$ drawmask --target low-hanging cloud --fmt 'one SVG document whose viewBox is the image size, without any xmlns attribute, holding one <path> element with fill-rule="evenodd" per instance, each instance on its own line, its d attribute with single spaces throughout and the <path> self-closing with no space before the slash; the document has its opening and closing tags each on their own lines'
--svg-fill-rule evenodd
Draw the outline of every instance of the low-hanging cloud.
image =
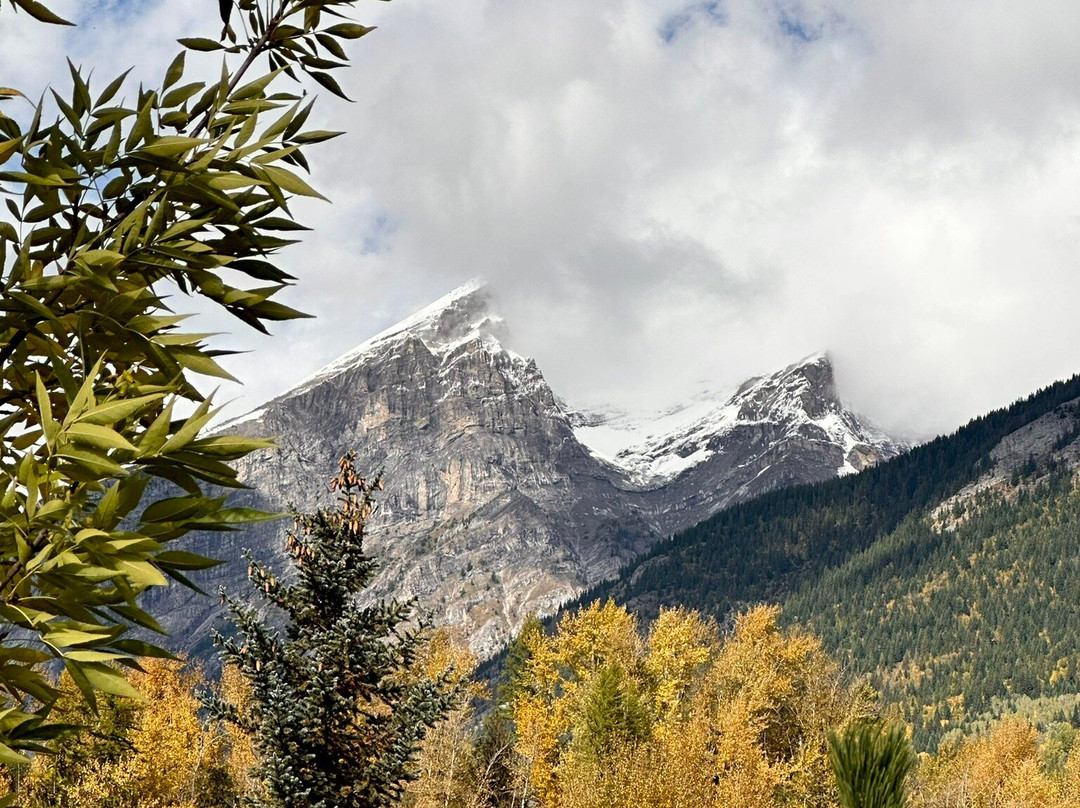
<svg viewBox="0 0 1080 808">
<path fill-rule="evenodd" d="M 490 0 L 400 0 L 387 6 L 358 7 L 357 17 L 381 26 L 355 48 L 356 64 L 342 82 L 357 104 L 320 103 L 321 123 L 349 132 L 314 157 L 316 180 L 336 204 L 300 208 L 316 229 L 286 260 L 301 282 L 290 300 L 319 319 L 284 326 L 276 339 L 235 338 L 255 351 L 230 365 L 248 383 L 250 403 L 278 391 L 376 330 L 473 275 L 487 276 L 500 296 L 521 350 L 534 355 L 555 387 L 572 401 L 649 408 L 686 395 L 700 383 L 722 388 L 825 347 L 833 352 L 846 397 L 887 426 L 921 435 L 945 429 L 1080 368 L 1080 348 L 1072 329 L 1080 297 L 1076 260 L 1080 243 L 1080 8 L 1067 2 L 815 0 L 558 0 L 537 4 Z M 82 62 L 108 68 L 166 62 L 171 53 L 160 30 L 213 26 L 213 2 L 201 15 L 172 3 L 98 4 L 96 28 L 50 42 L 49 49 L 76 48 Z M 7 75 L 9 57 L 0 31 L 0 64 Z"/>
</svg>

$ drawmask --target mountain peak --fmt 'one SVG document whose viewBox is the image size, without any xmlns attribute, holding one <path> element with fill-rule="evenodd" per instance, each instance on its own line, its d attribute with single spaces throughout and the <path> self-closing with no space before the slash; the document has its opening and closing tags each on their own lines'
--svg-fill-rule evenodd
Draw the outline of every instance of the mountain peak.
<svg viewBox="0 0 1080 808">
<path fill-rule="evenodd" d="M 445 356 L 458 346 L 477 339 L 482 340 L 490 350 L 501 349 L 507 333 L 504 319 L 492 311 L 492 301 L 485 280 L 475 277 L 418 311 L 389 327 L 342 354 L 272 400 L 276 401 L 300 394 L 359 365 L 369 356 L 391 345 L 413 338 L 419 339 L 432 354 Z M 271 402 L 266 402 L 257 408 L 221 423 L 217 428 L 225 430 L 262 417 Z"/>
<path fill-rule="evenodd" d="M 756 377 L 744 383 L 730 402 L 738 405 L 740 418 L 747 420 L 781 420 L 795 412 L 804 412 L 814 419 L 843 408 L 837 396 L 834 369 L 827 353 L 821 352 L 811 355 L 769 376 Z"/>
<path fill-rule="evenodd" d="M 846 407 L 837 394 L 833 366 L 828 353 L 820 350 L 769 375 L 756 376 L 743 383 L 729 398 L 713 394 L 651 419 L 636 420 L 623 415 L 610 418 L 579 419 L 574 434 L 597 454 L 627 472 L 637 485 L 648 487 L 666 484 L 676 477 L 722 453 L 727 438 L 742 430 L 757 431 L 766 424 L 790 437 L 798 435 L 840 448 L 839 474 L 854 472 L 878 455 L 893 455 L 897 449 L 893 442 Z"/>
<path fill-rule="evenodd" d="M 473 278 L 417 312 L 380 332 L 348 351 L 297 384 L 289 393 L 300 392 L 324 380 L 352 368 L 368 354 L 388 345 L 411 337 L 419 339 L 434 355 L 445 355 L 463 343 L 478 339 L 498 344 L 505 340 L 507 332 L 503 318 L 492 311 L 492 300 L 486 284 L 481 278 Z"/>
<path fill-rule="evenodd" d="M 829 389 L 831 394 L 835 393 L 834 371 L 831 358 L 826 351 L 819 351 L 808 355 L 772 374 L 752 377 L 741 384 L 733 397 L 738 398 L 754 388 L 764 386 L 776 386 L 785 382 L 789 387 L 792 383 L 804 382 L 814 388 L 821 389 Z"/>
</svg>

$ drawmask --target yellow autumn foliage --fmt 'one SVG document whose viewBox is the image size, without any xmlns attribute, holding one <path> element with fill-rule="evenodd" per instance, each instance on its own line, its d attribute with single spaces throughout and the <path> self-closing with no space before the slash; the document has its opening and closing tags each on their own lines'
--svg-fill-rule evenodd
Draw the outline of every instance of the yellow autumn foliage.
<svg viewBox="0 0 1080 808">
<path fill-rule="evenodd" d="M 958 743 L 944 748 L 936 755 L 922 755 L 911 808 L 1077 808 L 1080 804 L 1080 742 L 1074 742 L 1064 766 L 1059 770 L 1051 770 L 1040 761 L 1040 734 L 1026 719 L 1016 717 L 1003 720 L 986 736 L 964 739 Z"/>
<path fill-rule="evenodd" d="M 826 734 L 872 712 L 869 693 L 847 683 L 816 637 L 796 629 L 782 630 L 777 607 L 757 607 L 738 615 L 725 635 L 712 620 L 684 608 L 662 611 L 643 640 L 635 617 L 614 603 L 597 603 L 563 619 L 550 637 L 537 625 L 523 637 L 527 652 L 508 697 L 489 718 L 511 727 L 483 752 L 471 703 L 488 692 L 471 680 L 478 662 L 459 634 L 447 629 L 434 630 L 406 676 L 433 679 L 447 677 L 463 685 L 464 697 L 459 707 L 428 733 L 401 805 L 407 808 L 839 808 L 827 754 Z M 27 771 L 13 771 L 15 790 L 25 808 L 235 808 L 243 796 L 257 796 L 257 783 L 250 774 L 258 759 L 249 737 L 235 727 L 203 725 L 194 691 L 204 683 L 199 673 L 176 662 L 152 660 L 129 678 L 145 700 L 108 698 L 96 718 L 76 699 L 57 706 L 63 720 L 91 724 L 93 731 L 63 742 L 56 756 L 37 756 Z M 945 743 L 936 755 L 923 754 L 911 783 L 910 808 L 1080 808 L 1080 732 L 1060 723 L 1042 735 L 1024 718 L 1002 720 L 988 734 Z M 226 668 L 220 687 L 234 704 L 250 698 L 244 678 Z M 503 767 L 498 789 L 489 788 L 493 767 Z"/>
<path fill-rule="evenodd" d="M 732 635 L 724 640 L 714 622 L 684 609 L 662 611 L 643 643 L 634 617 L 621 606 L 597 603 L 562 620 L 554 636 L 535 635 L 529 649 L 531 656 L 513 706 L 524 792 L 544 808 L 824 808 L 836 805 L 827 760 L 826 732 L 867 713 L 870 704 L 862 692 L 844 685 L 837 665 L 828 658 L 817 639 L 797 631 L 781 631 L 778 608 L 754 608 L 737 617 Z"/>
<path fill-rule="evenodd" d="M 258 786 L 253 770 L 258 761 L 251 736 L 244 730 L 229 722 L 223 722 L 216 727 L 223 734 L 226 753 L 224 764 L 230 785 L 237 797 L 253 796 Z M 239 670 L 231 666 L 226 666 L 223 671 L 219 687 L 222 696 L 230 703 L 236 706 L 240 714 L 246 714 L 252 700 L 250 683 Z"/>
<path fill-rule="evenodd" d="M 432 632 L 414 665 L 413 674 L 435 681 L 445 676 L 455 683 L 467 683 L 460 704 L 429 731 L 424 740 L 415 770 L 418 779 L 408 784 L 402 803 L 406 808 L 467 808 L 474 804 L 475 788 L 471 786 L 467 774 L 470 758 L 469 730 L 472 716 L 471 700 L 483 694 L 483 690 L 478 684 L 469 682 L 478 661 L 459 633 L 447 628 L 441 628 Z"/>
<path fill-rule="evenodd" d="M 200 706 L 194 690 L 204 682 L 198 671 L 184 669 L 183 662 L 151 659 L 143 662 L 144 672 L 134 672 L 128 677 L 144 699 L 108 699 L 95 717 L 75 698 L 64 699 L 57 708 L 64 719 L 86 725 L 88 729 L 60 744 L 57 755 L 35 755 L 29 771 L 16 788 L 22 803 L 30 808 L 206 808 L 226 808 L 233 803 L 235 794 L 227 766 L 228 741 L 222 733 L 203 724 L 198 713 Z M 70 692 L 73 684 L 63 676 L 59 685 Z"/>
</svg>

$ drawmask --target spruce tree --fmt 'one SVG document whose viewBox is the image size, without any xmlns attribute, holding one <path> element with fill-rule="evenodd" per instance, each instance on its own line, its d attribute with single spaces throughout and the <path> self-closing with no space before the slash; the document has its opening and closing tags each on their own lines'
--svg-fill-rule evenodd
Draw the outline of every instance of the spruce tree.
<svg viewBox="0 0 1080 808">
<path fill-rule="evenodd" d="M 261 808 L 368 808 L 390 804 L 400 796 L 425 732 L 449 710 L 457 696 L 448 679 L 430 681 L 412 674 L 412 664 L 423 642 L 420 629 L 406 627 L 412 604 L 392 600 L 361 606 L 357 598 L 374 577 L 377 563 L 363 552 L 364 526 L 376 507 L 373 493 L 382 487 L 380 479 L 367 480 L 356 474 L 351 453 L 342 458 L 330 489 L 337 493 L 336 507 L 304 515 L 294 511 L 295 523 L 285 542 L 293 573 L 287 583 L 249 555 L 249 577 L 256 591 L 284 617 L 284 622 L 260 615 L 258 608 L 223 595 L 237 632 L 235 637 L 214 636 L 223 663 L 239 670 L 251 685 L 251 704 L 244 710 L 211 695 L 205 700 L 212 713 L 251 732 L 260 760 L 256 773 L 261 786 L 251 803 Z"/>
<path fill-rule="evenodd" d="M 618 668 L 609 666 L 599 672 L 585 703 L 581 733 L 578 741 L 583 751 L 597 762 L 603 761 L 611 751 L 643 739 L 649 732 L 649 719 L 645 708 L 637 694 Z"/>
</svg>

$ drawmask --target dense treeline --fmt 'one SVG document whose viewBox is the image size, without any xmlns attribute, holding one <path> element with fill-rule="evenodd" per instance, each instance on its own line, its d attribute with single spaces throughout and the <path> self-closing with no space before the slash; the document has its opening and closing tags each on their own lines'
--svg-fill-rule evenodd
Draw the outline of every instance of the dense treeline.
<svg viewBox="0 0 1080 808">
<path fill-rule="evenodd" d="M 506 683 L 496 697 L 497 708 L 479 722 L 469 703 L 462 702 L 427 734 L 402 796 L 389 803 L 409 808 L 832 808 L 846 807 L 829 754 L 830 744 L 874 723 L 879 706 L 871 692 L 826 652 L 820 639 L 802 629 L 784 629 L 778 607 L 756 607 L 738 615 L 726 633 L 711 619 L 685 609 L 663 610 L 644 635 L 635 617 L 620 605 L 597 603 L 563 618 L 552 633 L 531 619 L 508 657 Z M 54 755 L 36 755 L 32 764 L 8 768 L 24 808 L 218 808 L 263 803 L 263 761 L 255 738 L 230 722 L 207 721 L 196 694 L 209 686 L 197 671 L 177 662 L 153 660 L 128 678 L 149 698 L 107 697 L 96 715 L 77 697 L 59 701 L 60 718 L 86 725 L 83 734 L 67 736 Z M 920 755 L 913 773 L 892 788 L 893 801 L 869 804 L 925 808 L 1073 808 L 1080 799 L 1080 732 L 1065 722 L 1041 730 L 1015 716 L 976 736 L 954 736 L 934 755 Z M 452 632 L 429 633 L 406 678 L 466 680 L 476 661 Z M 244 676 L 228 665 L 222 687 L 232 702 L 251 705 L 252 693 Z M 893 725 L 888 734 L 910 760 L 904 725 Z M 356 703 L 356 721 L 369 720 L 363 703 Z M 61 678 L 59 685 L 71 694 L 72 682 Z"/>
<path fill-rule="evenodd" d="M 425 795 L 416 806 L 452 808 L 819 808 L 887 806 L 911 808 L 1075 808 L 1080 798 L 1080 732 L 1063 722 L 1041 731 L 1023 718 L 1011 717 L 978 735 L 953 737 L 936 755 L 921 754 L 911 776 L 896 789 L 877 789 L 878 801 L 844 801 L 840 780 L 850 783 L 828 760 L 829 737 L 860 738 L 859 728 L 881 726 L 873 716 L 882 706 L 857 677 L 853 678 L 825 650 L 819 638 L 801 628 L 784 628 L 778 607 L 759 606 L 738 614 L 725 632 L 711 619 L 685 609 L 662 610 L 643 636 L 633 614 L 609 601 L 565 615 L 550 632 L 531 620 L 507 658 L 507 674 L 497 705 L 478 734 L 429 739 L 424 755 L 445 761 L 422 776 L 413 792 Z M 892 744 L 895 758 L 912 759 L 903 724 L 894 725 L 881 736 Z M 867 768 L 849 741 L 864 785 L 888 780 L 880 767 Z"/>
</svg>

